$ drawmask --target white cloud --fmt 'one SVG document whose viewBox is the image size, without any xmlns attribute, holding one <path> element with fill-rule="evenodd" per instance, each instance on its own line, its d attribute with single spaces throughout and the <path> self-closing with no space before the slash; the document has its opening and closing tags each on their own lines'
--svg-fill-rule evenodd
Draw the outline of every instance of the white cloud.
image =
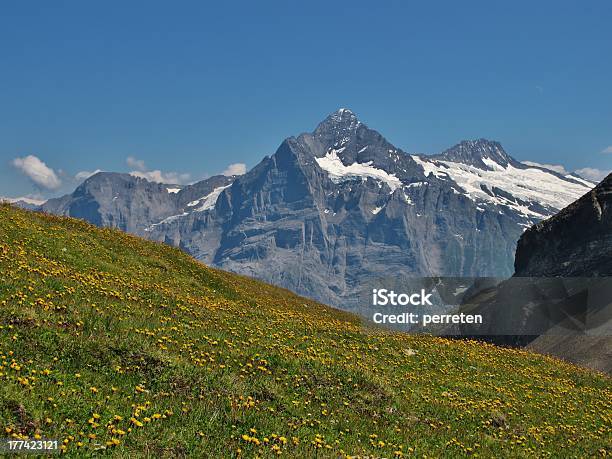
<svg viewBox="0 0 612 459">
<path fill-rule="evenodd" d="M 246 173 L 247 169 L 246 164 L 242 163 L 233 163 L 228 166 L 222 173 L 222 175 L 228 176 L 237 175 L 242 175 Z"/>
<path fill-rule="evenodd" d="M 191 180 L 191 176 L 189 173 L 167 172 L 163 172 L 159 170 L 153 170 L 149 171 L 134 171 L 130 172 L 131 176 L 140 177 L 150 181 L 155 182 L 173 184 L 188 184 Z"/>
<path fill-rule="evenodd" d="M 130 172 L 130 175 L 148 180 L 153 182 L 173 184 L 177 184 L 181 185 L 190 183 L 191 179 L 191 174 L 187 173 L 171 172 L 164 172 L 160 170 L 148 170 L 144 160 L 138 159 L 132 156 L 128 156 L 126 159 L 126 163 L 129 167 L 135 169 Z"/>
<path fill-rule="evenodd" d="M 59 189 L 62 183 L 53 169 L 49 167 L 37 157 L 33 155 L 27 155 L 29 156 L 15 158 L 12 162 L 13 166 L 18 169 L 32 181 L 36 185 L 44 189 L 53 190 Z"/>
<path fill-rule="evenodd" d="M 579 169 L 575 171 L 576 174 L 583 178 L 597 182 L 602 180 L 611 172 L 609 171 L 592 168 L 585 168 Z"/>
<path fill-rule="evenodd" d="M 76 181 L 83 181 L 96 174 L 103 171 L 99 169 L 94 170 L 96 171 L 82 171 L 78 172 L 75 176 Z"/>
<path fill-rule="evenodd" d="M 148 170 L 146 168 L 145 161 L 143 160 L 138 159 L 132 156 L 128 156 L 126 159 L 127 166 L 138 171 L 144 171 Z"/>
<path fill-rule="evenodd" d="M 595 168 L 586 167 L 581 169 L 575 170 L 573 173 L 585 179 L 595 182 L 599 182 L 608 175 L 610 171 L 603 170 Z M 562 175 L 568 175 L 571 173 L 565 167 L 561 165 L 545 164 L 529 161 L 523 161 L 522 163 L 529 166 L 533 166 L 542 167 L 556 172 Z M 612 149 L 612 147 L 608 148 Z"/>
<path fill-rule="evenodd" d="M 609 146 L 603 150 L 602 149 L 602 153 L 608 154 L 612 154 L 612 146 Z"/>
<path fill-rule="evenodd" d="M 545 164 L 529 161 L 522 161 L 522 163 L 529 166 L 533 166 L 545 168 L 556 172 L 560 174 L 565 175 L 569 174 L 569 173 L 565 168 L 564 166 L 560 165 L 549 164 Z"/>
</svg>

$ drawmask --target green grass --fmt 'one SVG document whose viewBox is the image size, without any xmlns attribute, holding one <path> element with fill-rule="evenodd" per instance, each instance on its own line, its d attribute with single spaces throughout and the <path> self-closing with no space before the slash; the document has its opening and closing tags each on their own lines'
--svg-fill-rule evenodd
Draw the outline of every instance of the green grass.
<svg viewBox="0 0 612 459">
<path fill-rule="evenodd" d="M 0 427 L 5 437 L 59 438 L 68 456 L 163 457 L 271 457 L 408 456 L 431 457 L 450 456 L 511 457 L 522 456 L 586 457 L 610 455 L 612 410 L 610 378 L 540 355 L 475 342 L 407 335 L 364 328 L 358 318 L 251 279 L 205 267 L 173 247 L 148 242 L 112 229 L 99 229 L 80 221 L 25 212 L 3 204 L 0 208 Z"/>
</svg>

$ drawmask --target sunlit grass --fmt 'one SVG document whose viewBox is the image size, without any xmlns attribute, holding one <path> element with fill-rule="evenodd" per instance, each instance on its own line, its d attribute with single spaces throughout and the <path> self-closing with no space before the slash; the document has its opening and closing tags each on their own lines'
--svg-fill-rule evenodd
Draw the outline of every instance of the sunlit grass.
<svg viewBox="0 0 612 459">
<path fill-rule="evenodd" d="M 398 457 L 415 455 L 422 457 L 456 456 L 505 457 L 528 456 L 585 457 L 610 455 L 612 410 L 610 378 L 542 356 L 473 342 L 397 334 L 363 328 L 357 318 L 250 279 L 205 267 L 176 249 L 108 229 L 99 229 L 80 221 L 26 212 L 2 205 L 0 213 L 0 437 L 57 438 L 68 455 L 82 456 L 98 452 L 124 457 L 228 457 L 247 456 L 330 457 L 347 456 Z"/>
</svg>

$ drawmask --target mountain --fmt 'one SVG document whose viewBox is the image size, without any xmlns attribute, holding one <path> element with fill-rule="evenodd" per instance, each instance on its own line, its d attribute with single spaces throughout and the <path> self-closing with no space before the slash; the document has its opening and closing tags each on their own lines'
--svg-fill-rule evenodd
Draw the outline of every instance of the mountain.
<svg viewBox="0 0 612 459">
<path fill-rule="evenodd" d="M 430 457 L 534 457 L 596 457 L 609 447 L 610 378 L 523 350 L 501 348 L 472 341 L 455 341 L 429 336 L 414 336 L 365 327 L 357 317 L 248 278 L 206 267 L 175 248 L 150 242 L 113 229 L 99 229 L 82 221 L 26 211 L 0 204 L 0 427 L 5 436 L 14 440 L 39 437 L 57 440 L 67 457 L 275 457 L 280 453 L 285 457 L 394 457 L 426 455 Z"/>
<path fill-rule="evenodd" d="M 10 198 L 0 196 L 0 202 L 6 202 L 25 209 L 32 210 L 40 210 L 41 206 L 46 202 L 44 200 L 34 199 L 26 197 Z"/>
<path fill-rule="evenodd" d="M 100 173 L 87 180 L 71 195 L 46 203 L 43 211 L 82 218 L 101 226 L 111 226 L 179 247 L 208 264 L 255 277 L 330 304 L 351 309 L 364 283 L 376 278 L 399 275 L 504 276 L 512 275 L 516 242 L 524 229 L 560 210 L 590 189 L 587 182 L 541 168 L 525 166 L 510 157 L 498 143 L 485 140 L 465 141 L 437 156 L 410 155 L 393 145 L 379 133 L 363 124 L 349 109 L 340 109 L 321 122 L 314 131 L 284 140 L 273 155 L 265 158 L 246 174 L 238 177 L 210 180 L 170 193 L 164 185 L 150 183 L 132 177 Z"/>
<path fill-rule="evenodd" d="M 612 278 L 612 173 L 591 191 L 553 217 L 537 224 L 524 233 L 518 243 L 515 265 L 517 276 L 579 278 L 595 278 L 591 282 L 595 282 L 598 277 Z M 572 314 L 559 326 L 529 343 L 528 348 L 537 352 L 551 354 L 575 363 L 597 369 L 612 374 L 612 332 L 610 321 L 612 314 L 612 305 L 594 310 L 592 306 L 598 296 L 607 295 L 609 299 L 612 294 L 610 287 L 611 282 L 606 279 L 597 284 L 593 297 L 587 298 L 592 310 L 579 309 L 577 314 Z M 568 324 L 577 322 L 601 324 L 601 328 L 598 332 L 582 333 L 569 333 L 563 331 L 569 329 Z"/>
<path fill-rule="evenodd" d="M 510 165 L 516 168 L 523 169 L 527 169 L 524 165 L 515 160 L 506 153 L 499 142 L 494 142 L 483 139 L 469 141 L 463 141 L 438 155 L 433 156 L 432 159 L 436 159 L 442 161 L 446 161 L 468 165 L 483 170 L 495 170 L 497 166 L 501 166 L 505 168 Z"/>
<path fill-rule="evenodd" d="M 233 177 L 215 176 L 190 186 L 170 185 L 150 182 L 145 179 L 127 174 L 100 172 L 85 180 L 72 194 L 59 198 L 51 199 L 41 205 L 41 211 L 61 215 L 67 215 L 86 220 L 98 226 L 118 228 L 125 231 L 141 235 L 150 229 L 151 225 L 162 224 L 180 216 L 189 211 L 206 211 L 205 199 L 216 190 L 231 184 Z"/>
<path fill-rule="evenodd" d="M 537 352 L 551 355 L 610 374 L 612 368 L 612 173 L 593 189 L 558 213 L 525 231 L 518 242 L 514 276 L 493 286 L 485 285 L 461 304 L 461 311 L 481 314 L 487 319 L 483 325 L 462 327 L 460 334 L 479 337 L 497 344 L 525 346 Z"/>
<path fill-rule="evenodd" d="M 515 160 L 506 153 L 499 143 L 482 139 L 474 141 L 464 141 L 439 155 L 421 159 L 421 163 L 427 173 L 455 183 L 474 200 L 500 207 L 517 215 L 521 221 L 520 225 L 526 228 L 530 227 L 535 223 L 554 214 L 592 188 L 595 184 L 571 175 L 564 176 L 556 172 L 540 167 L 526 165 Z"/>
<path fill-rule="evenodd" d="M 547 277 L 579 277 L 612 276 L 612 173 L 592 190 L 554 216 L 533 226 L 522 235 L 518 243 L 515 262 L 516 276 Z"/>
</svg>

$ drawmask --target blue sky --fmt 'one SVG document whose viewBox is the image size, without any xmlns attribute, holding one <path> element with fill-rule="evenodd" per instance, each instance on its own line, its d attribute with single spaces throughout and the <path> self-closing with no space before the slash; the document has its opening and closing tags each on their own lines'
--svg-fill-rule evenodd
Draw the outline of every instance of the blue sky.
<svg viewBox="0 0 612 459">
<path fill-rule="evenodd" d="M 250 168 L 275 149 L 285 137 L 312 130 L 321 119 L 339 107 L 349 107 L 365 122 L 407 152 L 437 153 L 463 139 L 484 137 L 499 140 L 516 159 L 563 165 L 569 170 L 588 168 L 612 170 L 612 1 L 468 2 L 357 2 L 153 2 L 65 2 L 28 1 L 3 3 L 0 22 L 0 196 L 56 195 L 72 189 L 88 170 L 131 171 L 188 181 L 224 171 L 231 163 L 244 163 Z"/>
</svg>

